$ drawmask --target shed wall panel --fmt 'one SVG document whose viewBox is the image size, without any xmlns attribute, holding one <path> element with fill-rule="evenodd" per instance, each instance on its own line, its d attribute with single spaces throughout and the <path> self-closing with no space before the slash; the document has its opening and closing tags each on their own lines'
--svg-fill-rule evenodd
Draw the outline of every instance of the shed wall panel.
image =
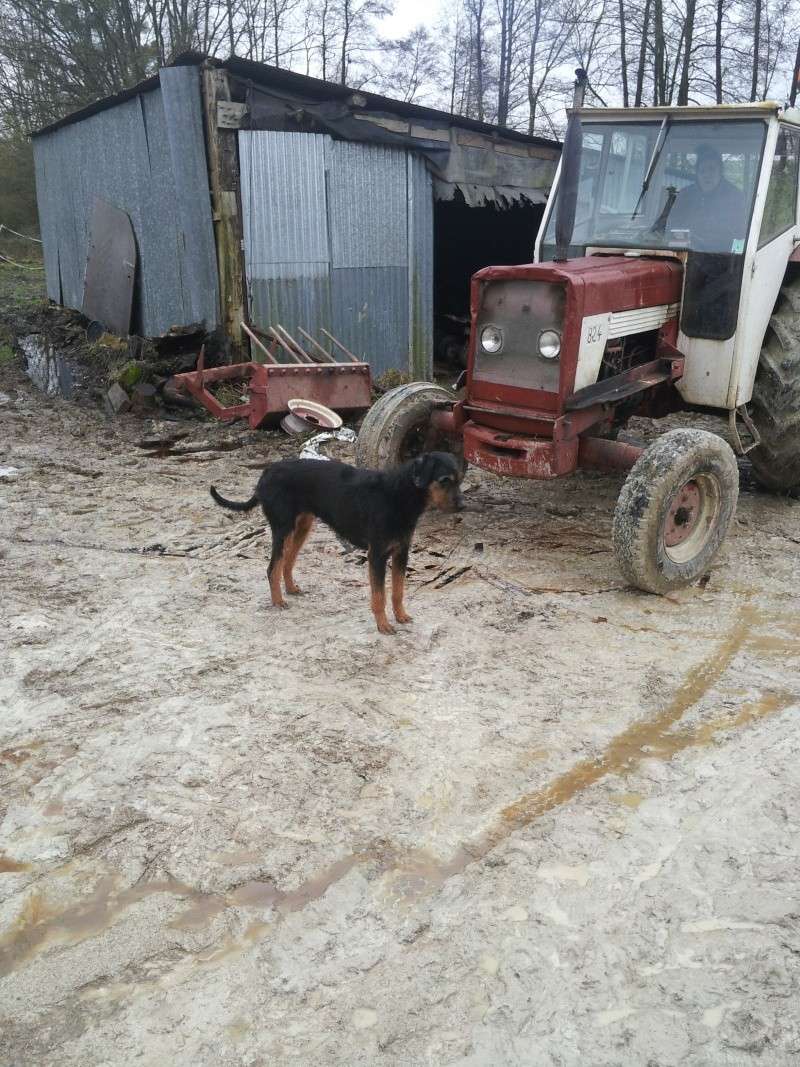
<svg viewBox="0 0 800 1067">
<path fill-rule="evenodd" d="M 239 132 L 246 269 L 251 317 L 262 329 L 279 323 L 295 334 L 300 325 L 319 338 L 323 326 L 370 364 L 377 375 L 391 368 L 407 373 L 412 365 L 412 327 L 414 323 L 413 364 L 417 373 L 428 374 L 431 368 L 433 266 L 432 262 L 433 218 L 432 182 L 423 162 L 400 149 L 335 141 L 324 135 L 286 133 L 268 130 Z"/>
<path fill-rule="evenodd" d="M 264 264 L 318 264 L 326 270 L 330 259 L 327 228 L 325 174 L 325 143 L 330 139 L 323 135 L 254 131 L 240 131 L 239 138 L 241 185 L 246 258 L 248 265 L 257 268 Z"/>
<path fill-rule="evenodd" d="M 214 282 L 200 289 L 184 267 L 185 229 L 181 222 L 167 121 L 161 89 L 155 89 L 34 139 L 37 190 L 49 296 L 72 308 L 81 308 L 91 218 L 95 197 L 104 199 L 129 214 L 136 239 L 138 258 L 132 329 L 148 336 L 159 335 L 173 326 L 203 319 L 210 328 L 217 322 L 216 263 L 209 205 L 206 235 L 195 233 L 193 255 L 205 260 L 194 268 L 194 279 L 199 274 Z M 210 204 L 206 174 L 195 174 L 191 195 Z"/>
<path fill-rule="evenodd" d="M 187 66 L 163 68 L 160 74 L 161 92 L 177 210 L 178 236 L 178 250 L 184 299 L 184 313 L 193 321 L 214 321 L 219 303 L 219 294 L 215 244 L 208 181 L 204 126 L 199 68 Z M 198 195 L 205 189 L 207 195 Z"/>
<path fill-rule="evenodd" d="M 433 377 L 433 325 L 434 255 L 433 179 L 420 156 L 408 154 L 409 299 L 410 311 L 409 342 L 409 367 L 414 378 L 428 379 Z"/>
<path fill-rule="evenodd" d="M 369 362 L 375 375 L 379 375 L 392 368 L 405 372 L 408 367 L 409 333 L 408 281 L 406 266 L 399 267 L 337 268 L 331 271 L 331 296 L 333 315 L 332 333 L 356 355 Z"/>
<path fill-rule="evenodd" d="M 325 136 L 274 132 L 269 133 L 241 131 L 239 137 L 243 223 L 249 307 L 252 321 L 264 329 L 279 324 L 296 336 L 298 326 L 316 332 L 331 321 L 328 241 L 325 180 Z"/>
<path fill-rule="evenodd" d="M 334 268 L 402 267 L 406 264 L 408 241 L 406 210 L 406 152 L 379 146 L 338 141 L 331 143 L 328 154 L 328 206 L 331 241 L 331 261 Z"/>
</svg>

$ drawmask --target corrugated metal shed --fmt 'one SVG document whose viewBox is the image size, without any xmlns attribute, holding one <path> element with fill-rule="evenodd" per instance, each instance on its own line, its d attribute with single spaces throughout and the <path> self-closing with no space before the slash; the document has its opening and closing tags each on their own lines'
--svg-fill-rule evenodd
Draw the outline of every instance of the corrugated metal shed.
<svg viewBox="0 0 800 1067">
<path fill-rule="evenodd" d="M 243 315 L 262 327 L 281 324 L 294 334 L 301 325 L 319 338 L 323 326 L 371 364 L 376 375 L 393 368 L 421 378 L 432 375 L 435 289 L 438 316 L 450 314 L 442 294 L 443 279 L 468 294 L 468 267 L 451 261 L 447 275 L 435 273 L 434 241 L 449 249 L 447 204 L 434 210 L 434 198 L 463 200 L 471 206 L 544 202 L 560 151 L 557 143 L 231 57 L 223 62 L 189 52 L 145 82 L 51 125 L 33 136 L 38 192 L 49 296 L 71 307 L 81 307 L 91 214 L 95 197 L 107 200 L 130 215 L 138 248 L 134 330 L 149 336 L 202 320 L 209 329 L 221 323 L 235 346 Z M 217 112 L 217 100 L 228 102 L 228 118 Z M 492 255 L 491 236 L 478 254 Z"/>
<path fill-rule="evenodd" d="M 216 261 L 204 150 L 198 68 L 178 67 L 161 71 L 161 86 L 133 96 L 111 109 L 92 114 L 83 121 L 60 127 L 34 139 L 37 191 L 49 297 L 68 306 L 81 308 L 91 215 L 95 197 L 105 199 L 131 216 L 139 256 L 133 329 L 148 336 L 162 334 L 172 325 L 203 321 L 212 329 L 219 318 Z"/>
</svg>

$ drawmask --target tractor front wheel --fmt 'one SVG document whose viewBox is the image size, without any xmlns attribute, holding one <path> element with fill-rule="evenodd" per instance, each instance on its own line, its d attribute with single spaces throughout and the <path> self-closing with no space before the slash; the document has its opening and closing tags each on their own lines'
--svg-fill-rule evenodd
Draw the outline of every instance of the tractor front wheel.
<svg viewBox="0 0 800 1067">
<path fill-rule="evenodd" d="M 727 534 L 736 510 L 739 483 L 736 459 L 730 445 L 714 434 L 697 430 L 678 429 L 665 433 L 637 461 L 624 484 L 616 508 L 613 527 L 614 549 L 623 574 L 630 584 L 649 592 L 663 594 L 690 584 L 706 573 Z"/>
<path fill-rule="evenodd" d="M 783 286 L 764 340 L 753 390 L 751 416 L 761 438 L 761 443 L 748 454 L 758 480 L 764 488 L 775 491 L 786 491 L 800 486 L 800 276 Z"/>
<path fill-rule="evenodd" d="M 464 470 L 463 451 L 460 440 L 436 432 L 430 421 L 436 404 L 454 402 L 454 396 L 443 387 L 427 382 L 415 382 L 389 390 L 370 408 L 361 426 L 356 446 L 356 462 L 358 466 L 384 469 L 398 465 L 425 451 L 442 451 L 454 453 Z"/>
</svg>

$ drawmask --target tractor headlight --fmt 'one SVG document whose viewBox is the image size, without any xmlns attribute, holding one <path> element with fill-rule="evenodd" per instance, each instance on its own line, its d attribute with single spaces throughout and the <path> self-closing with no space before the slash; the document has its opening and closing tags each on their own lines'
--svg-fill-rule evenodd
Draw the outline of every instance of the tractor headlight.
<svg viewBox="0 0 800 1067">
<path fill-rule="evenodd" d="M 489 354 L 496 354 L 501 351 L 503 344 L 503 333 L 498 327 L 491 325 L 487 325 L 482 330 L 480 334 L 480 341 L 482 349 Z"/>
<path fill-rule="evenodd" d="M 546 359 L 551 360 L 559 356 L 561 344 L 561 338 L 559 333 L 554 330 L 545 330 L 540 333 L 538 340 L 538 349 L 541 356 Z"/>
</svg>

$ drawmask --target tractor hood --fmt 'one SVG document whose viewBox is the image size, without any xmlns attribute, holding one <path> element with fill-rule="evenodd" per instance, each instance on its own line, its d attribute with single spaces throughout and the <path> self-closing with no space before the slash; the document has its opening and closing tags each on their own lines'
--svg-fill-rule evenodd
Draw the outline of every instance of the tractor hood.
<svg viewBox="0 0 800 1067">
<path fill-rule="evenodd" d="M 555 415 L 562 413 L 570 395 L 596 382 L 608 341 L 658 331 L 674 345 L 683 276 L 682 264 L 673 259 L 618 255 L 595 255 L 566 261 L 486 268 L 473 275 L 471 293 L 471 328 L 468 392 L 472 400 L 509 405 Z"/>
</svg>

